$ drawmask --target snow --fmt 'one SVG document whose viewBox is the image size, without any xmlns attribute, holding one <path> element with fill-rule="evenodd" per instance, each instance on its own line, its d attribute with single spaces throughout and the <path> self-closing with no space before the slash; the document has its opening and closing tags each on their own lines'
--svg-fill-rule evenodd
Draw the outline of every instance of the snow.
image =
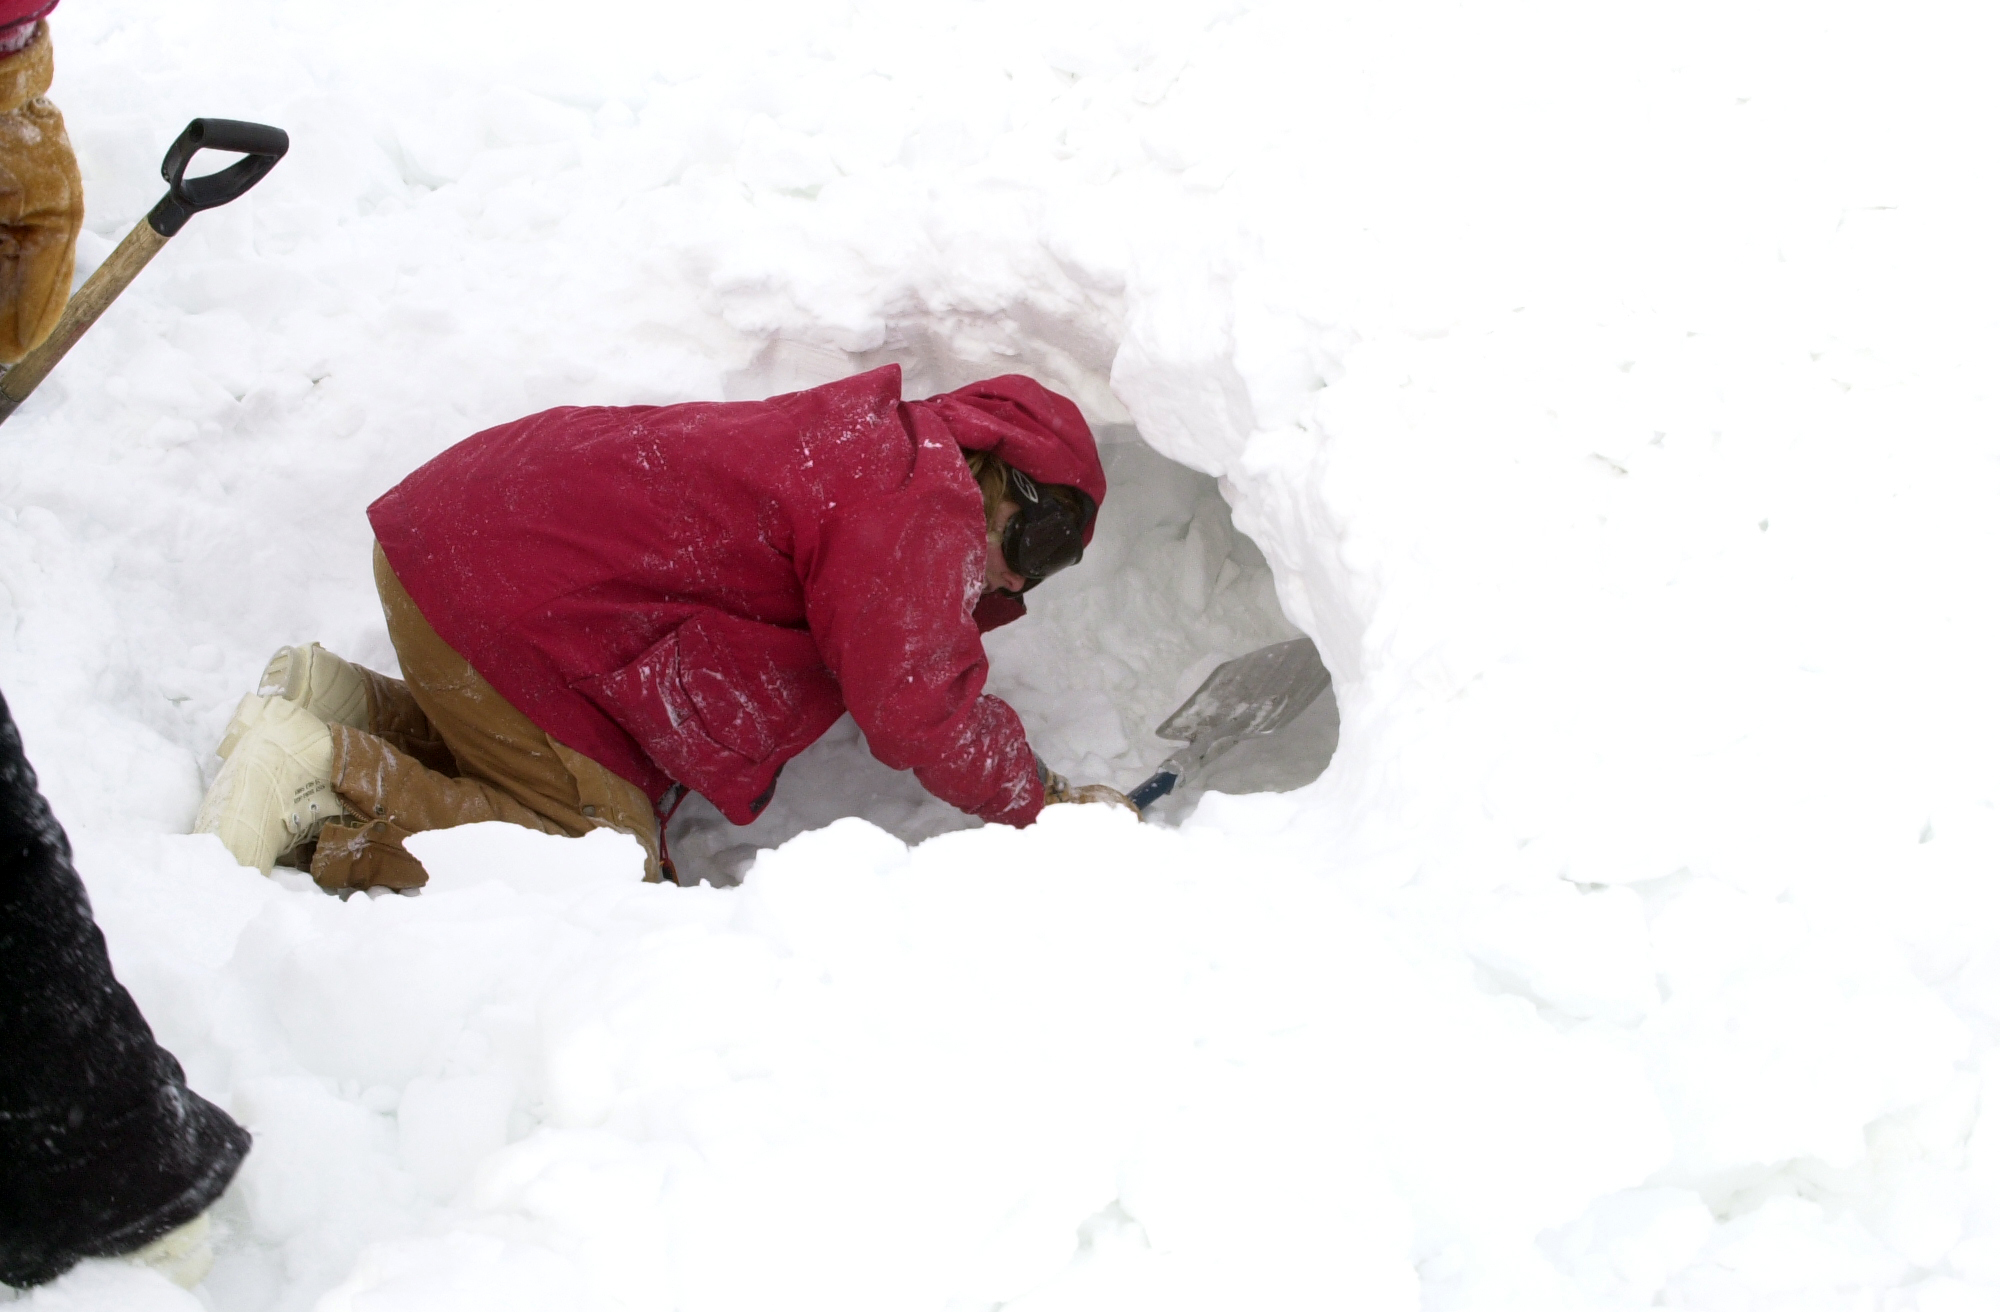
<svg viewBox="0 0 2000 1312">
<path fill-rule="evenodd" d="M 255 1132 L 214 1273 L 195 1295 L 101 1262 L 23 1300 L 34 1309 L 955 1308 L 1848 1308 L 1948 1312 L 2000 1302 L 2000 936 L 1994 391 L 1997 322 L 1991 17 L 1959 6 L 1356 6 L 1230 0 L 571 6 L 71 0 L 56 14 L 57 85 L 89 189 L 87 260 L 100 258 L 157 197 L 157 157 L 196 113 L 280 123 L 294 153 L 243 202 L 193 220 L 0 434 L 0 679 L 90 888 L 119 972 L 194 1083 Z M 1327 707 L 1139 822 L 1106 809 L 1058 809 L 1027 832 L 969 828 L 839 729 L 787 771 L 769 814 L 739 832 L 691 802 L 669 836 L 700 887 L 642 886 L 636 848 L 476 827 L 423 840 L 437 882 L 417 897 L 326 898 L 294 874 L 263 880 L 187 829 L 224 721 L 276 645 L 309 640 L 393 668 L 368 573 L 367 501 L 476 428 L 551 405 L 758 396 L 895 360 L 914 395 L 1017 369 L 1073 393 L 1105 437 L 1113 487 L 1091 555 L 991 642 L 995 681 L 1058 770 L 1131 787 L 1174 747 L 1149 733 L 1225 657 L 1304 631 L 1335 674 L 1340 750 Z"/>
</svg>

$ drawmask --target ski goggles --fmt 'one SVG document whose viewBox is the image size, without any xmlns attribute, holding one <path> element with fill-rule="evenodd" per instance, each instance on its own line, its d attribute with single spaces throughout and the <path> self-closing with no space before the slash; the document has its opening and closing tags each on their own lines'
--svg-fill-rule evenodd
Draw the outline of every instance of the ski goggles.
<svg viewBox="0 0 2000 1312">
<path fill-rule="evenodd" d="M 1009 494 L 1019 509 L 1008 521 L 1001 538 L 1002 555 L 1008 567 L 1027 581 L 1027 588 L 1081 560 L 1086 532 L 1094 520 L 1096 505 L 1086 494 L 1066 486 L 1039 483 L 1018 469 L 1009 467 Z"/>
</svg>

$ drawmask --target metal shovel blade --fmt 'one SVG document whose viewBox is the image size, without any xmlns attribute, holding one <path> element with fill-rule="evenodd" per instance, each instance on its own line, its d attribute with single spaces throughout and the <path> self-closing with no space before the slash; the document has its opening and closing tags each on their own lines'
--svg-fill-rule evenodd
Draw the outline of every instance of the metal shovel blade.
<svg viewBox="0 0 2000 1312">
<path fill-rule="evenodd" d="M 1189 742 L 1235 740 L 1268 734 L 1289 723 L 1330 686 L 1331 680 L 1310 639 L 1302 637 L 1268 646 L 1221 664 L 1208 677 L 1194 694 L 1156 729 L 1161 738 Z"/>
<path fill-rule="evenodd" d="M 1170 791 L 1178 781 L 1216 755 L 1244 739 L 1269 735 L 1292 721 L 1330 687 L 1331 680 L 1310 639 L 1303 637 L 1270 645 L 1217 666 L 1194 694 L 1155 730 L 1160 737 L 1190 744 L 1163 764 L 1158 773 L 1130 795 L 1141 809 Z"/>
</svg>

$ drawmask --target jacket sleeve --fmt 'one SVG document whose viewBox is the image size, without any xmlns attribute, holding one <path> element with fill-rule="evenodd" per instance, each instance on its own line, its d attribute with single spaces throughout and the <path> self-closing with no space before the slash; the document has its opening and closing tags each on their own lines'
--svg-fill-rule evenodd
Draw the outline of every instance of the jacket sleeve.
<svg viewBox="0 0 2000 1312">
<path fill-rule="evenodd" d="M 30 44 L 17 53 L 0 58 L 0 361 L 16 362 L 53 329 L 69 296 L 77 237 L 83 222 L 83 191 L 79 170 L 59 112 L 44 96 L 54 72 L 49 36 L 43 23 Z"/>
<path fill-rule="evenodd" d="M 984 544 L 977 494 L 947 485 L 855 504 L 826 519 L 805 583 L 809 624 L 847 705 L 877 758 L 893 768 L 911 768 L 926 788 L 944 801 L 989 821 L 1026 826 L 1042 809 L 1042 791 L 1024 730 L 1015 712 L 998 698 L 982 694 L 988 666 L 972 612 L 984 583 Z"/>
</svg>

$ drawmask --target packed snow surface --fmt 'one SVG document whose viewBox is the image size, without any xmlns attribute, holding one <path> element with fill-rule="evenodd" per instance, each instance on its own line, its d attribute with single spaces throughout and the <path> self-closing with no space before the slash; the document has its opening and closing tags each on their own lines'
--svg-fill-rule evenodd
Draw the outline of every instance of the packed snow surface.
<svg viewBox="0 0 2000 1312">
<path fill-rule="evenodd" d="M 194 1295 L 119 1263 L 92 1263 L 24 1301 L 34 1309 L 379 1312 L 528 1309 L 1349 1309 L 1824 1308 L 1949 1312 L 2000 1305 L 2000 656 L 1993 577 L 2000 550 L 1992 12 L 1965 5 L 1523 5 L 931 0 L 710 4 L 68 0 L 56 14 L 57 86 L 89 187 L 88 263 L 156 199 L 160 152 L 199 113 L 279 123 L 293 152 L 247 199 L 191 222 L 0 435 L 0 681 L 77 853 L 120 974 L 199 1088 L 255 1132 L 214 1273 Z M 642 886 L 636 847 L 476 826 L 419 840 L 435 881 L 417 897 L 325 897 L 298 875 L 260 878 L 187 829 L 225 719 L 275 646 L 315 639 L 369 665 L 394 667 L 369 580 L 367 502 L 469 432 L 551 405 L 764 396 L 891 360 L 916 394 L 1023 370 L 1075 396 L 1104 436 L 1114 488 L 1091 556 L 990 644 L 994 680 L 1057 769 L 1130 788 L 1173 748 L 1150 732 L 1224 658 L 1303 631 L 1332 670 L 1343 724 L 1330 767 L 1331 705 L 1139 821 L 1107 808 L 1057 808 L 1029 830 L 975 829 L 872 760 L 848 724 L 788 770 L 770 815 L 741 831 L 690 805 L 670 835 L 698 886 Z"/>
</svg>

